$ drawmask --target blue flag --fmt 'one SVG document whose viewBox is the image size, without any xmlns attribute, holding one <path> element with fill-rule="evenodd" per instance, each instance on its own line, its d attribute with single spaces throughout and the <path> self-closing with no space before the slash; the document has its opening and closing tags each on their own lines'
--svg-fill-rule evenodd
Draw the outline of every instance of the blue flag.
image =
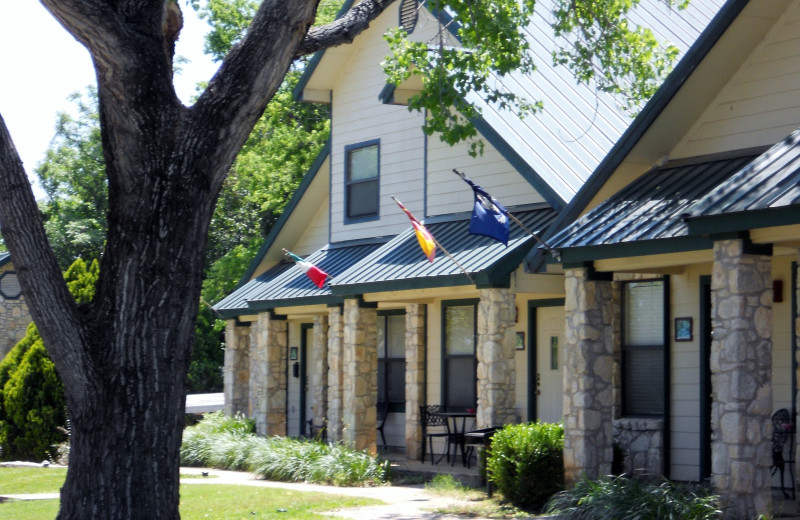
<svg viewBox="0 0 800 520">
<path fill-rule="evenodd" d="M 509 238 L 509 223 L 508 212 L 506 208 L 479 186 L 474 183 L 461 172 L 455 172 L 473 189 L 474 195 L 474 205 L 471 217 L 469 229 L 470 234 L 486 236 L 499 241 L 506 245 Z"/>
</svg>

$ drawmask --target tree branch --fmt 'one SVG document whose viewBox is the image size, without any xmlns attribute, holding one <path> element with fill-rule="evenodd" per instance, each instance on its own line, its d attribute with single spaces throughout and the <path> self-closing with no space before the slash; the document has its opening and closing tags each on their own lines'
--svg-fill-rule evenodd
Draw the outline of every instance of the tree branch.
<svg viewBox="0 0 800 520">
<path fill-rule="evenodd" d="M 46 236 L 39 211 L 27 176 L 4 121 L 0 115 L 0 220 L 3 237 L 12 254 L 12 262 L 17 273 L 30 311 L 65 384 L 67 391 L 85 398 L 93 393 L 93 373 L 83 341 L 86 330 L 81 320 L 74 300 L 68 288 Z"/>
<path fill-rule="evenodd" d="M 351 8 L 345 15 L 326 25 L 311 28 L 300 46 L 296 55 L 297 58 L 320 50 L 352 42 L 357 35 L 368 28 L 369 24 L 396 0 L 364 0 Z"/>
</svg>

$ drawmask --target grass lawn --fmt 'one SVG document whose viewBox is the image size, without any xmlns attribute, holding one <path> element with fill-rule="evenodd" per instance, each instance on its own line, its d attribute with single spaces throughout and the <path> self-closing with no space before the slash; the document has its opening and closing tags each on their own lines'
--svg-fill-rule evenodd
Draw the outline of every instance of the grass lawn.
<svg viewBox="0 0 800 520">
<path fill-rule="evenodd" d="M 317 513 L 342 508 L 378 504 L 376 500 L 297 491 L 277 488 L 208 484 L 182 485 L 180 511 L 183 520 L 261 520 L 266 519 L 305 520 L 330 518 Z M 53 468 L 0 468 L 0 494 L 56 492 L 65 474 L 65 470 L 61 470 L 60 480 L 56 480 Z M 58 500 L 8 502 L 0 504 L 0 518 L 23 518 L 27 520 L 52 520 L 58 512 Z M 13 483 L 14 491 L 8 491 Z M 23 482 L 30 485 L 20 486 Z"/>
<path fill-rule="evenodd" d="M 0 467 L 0 495 L 19 494 L 54 493 L 58 493 L 63 484 L 66 474 L 66 468 L 48 468 L 26 467 L 15 468 L 5 467 Z"/>
</svg>

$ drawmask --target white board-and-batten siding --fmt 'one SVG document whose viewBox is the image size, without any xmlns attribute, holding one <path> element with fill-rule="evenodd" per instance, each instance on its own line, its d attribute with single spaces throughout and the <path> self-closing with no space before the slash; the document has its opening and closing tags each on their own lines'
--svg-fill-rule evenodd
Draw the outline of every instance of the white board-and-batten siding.
<svg viewBox="0 0 800 520">
<path fill-rule="evenodd" d="M 800 28 L 800 0 L 795 0 L 707 108 L 703 114 L 670 154 L 672 158 L 689 157 L 773 144 L 782 139 L 800 125 Z"/>
</svg>

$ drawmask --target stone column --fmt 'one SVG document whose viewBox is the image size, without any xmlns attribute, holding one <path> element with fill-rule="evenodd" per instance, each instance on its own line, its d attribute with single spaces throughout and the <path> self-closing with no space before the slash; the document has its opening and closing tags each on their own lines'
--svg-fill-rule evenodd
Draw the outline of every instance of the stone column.
<svg viewBox="0 0 800 520">
<path fill-rule="evenodd" d="M 223 375 L 224 385 L 224 412 L 229 415 L 248 412 L 250 365 L 249 353 L 250 345 L 250 327 L 246 325 L 237 325 L 236 320 L 228 320 L 226 324 L 225 337 L 225 345 Z"/>
<path fill-rule="evenodd" d="M 612 282 L 590 280 L 588 268 L 566 269 L 565 278 L 565 356 L 563 413 L 565 431 L 564 446 L 565 481 L 568 486 L 572 485 L 584 474 L 591 479 L 610 474 L 613 455 L 613 357 L 614 353 L 613 330 L 613 299 Z"/>
<path fill-rule="evenodd" d="M 516 375 L 515 370 L 515 295 L 509 288 L 481 289 L 478 309 L 477 340 L 476 355 L 478 364 L 477 371 L 477 392 L 478 402 L 476 422 L 477 429 L 516 423 L 515 394 Z"/>
<path fill-rule="evenodd" d="M 327 420 L 327 437 L 330 442 L 337 442 L 342 439 L 343 389 L 343 371 L 342 367 L 343 341 L 343 320 L 342 309 L 338 306 L 329 308 L 328 321 L 328 393 Z"/>
<path fill-rule="evenodd" d="M 248 415 L 254 420 L 256 432 L 262 435 L 266 434 L 267 397 L 266 388 L 267 371 L 266 366 L 266 344 L 267 334 L 263 329 L 270 318 L 268 314 L 262 313 L 255 322 L 251 323 L 249 342 L 250 346 L 249 361 L 249 392 Z"/>
<path fill-rule="evenodd" d="M 770 256 L 747 254 L 744 240 L 737 239 L 714 242 L 714 263 L 712 277 L 712 346 L 710 363 L 712 375 L 712 484 L 714 491 L 722 497 L 726 518 L 750 519 L 762 514 L 769 515 L 771 510 L 771 489 L 770 468 L 771 464 L 772 362 L 772 281 Z"/>
<path fill-rule="evenodd" d="M 426 340 L 425 336 L 426 326 L 426 314 L 427 306 L 423 304 L 412 303 L 406 305 L 405 353 L 406 357 L 406 378 L 405 383 L 406 403 L 405 414 L 406 422 L 405 426 L 406 454 L 409 459 L 419 459 L 421 455 L 421 447 L 423 441 L 419 407 L 425 404 L 425 368 Z"/>
<path fill-rule="evenodd" d="M 252 326 L 250 365 L 250 415 L 255 421 L 257 433 L 264 435 L 286 435 L 286 408 L 287 376 L 286 372 L 287 342 L 287 322 L 283 319 L 276 319 L 266 312 L 259 314 L 256 324 Z"/>
<path fill-rule="evenodd" d="M 287 393 L 287 365 L 288 343 L 288 323 L 285 318 L 278 319 L 267 315 L 268 325 L 266 329 L 268 334 L 266 348 L 266 362 L 267 370 L 266 389 L 268 402 L 266 428 L 266 436 L 286 436 L 287 411 L 286 407 Z"/>
<path fill-rule="evenodd" d="M 377 313 L 375 308 L 364 308 L 357 299 L 347 299 L 344 304 L 344 327 L 343 360 L 344 385 L 343 392 L 343 424 L 342 439 L 345 445 L 357 450 L 367 450 L 373 454 L 377 451 L 376 413 L 377 395 Z"/>
<path fill-rule="evenodd" d="M 315 353 L 314 364 L 311 368 L 310 390 L 312 417 L 315 425 L 323 425 L 327 416 L 328 388 L 328 315 L 318 315 L 314 317 L 313 326 L 313 343 L 312 348 Z"/>
</svg>

